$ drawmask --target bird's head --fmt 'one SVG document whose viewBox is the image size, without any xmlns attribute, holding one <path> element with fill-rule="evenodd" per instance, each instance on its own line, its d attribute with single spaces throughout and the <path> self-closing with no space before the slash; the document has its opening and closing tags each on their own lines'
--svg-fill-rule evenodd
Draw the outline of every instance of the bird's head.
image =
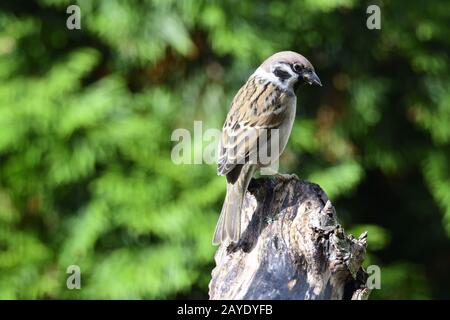
<svg viewBox="0 0 450 320">
<path fill-rule="evenodd" d="M 256 73 L 261 75 L 278 84 L 284 88 L 294 89 L 297 85 L 302 84 L 316 85 L 323 86 L 312 65 L 304 56 L 292 51 L 283 51 L 276 53 L 264 61 L 258 69 Z"/>
</svg>

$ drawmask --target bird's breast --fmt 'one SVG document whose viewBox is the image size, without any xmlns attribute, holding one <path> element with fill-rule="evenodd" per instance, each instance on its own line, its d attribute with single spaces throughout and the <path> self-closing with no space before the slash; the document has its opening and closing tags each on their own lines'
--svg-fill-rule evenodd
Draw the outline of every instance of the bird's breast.
<svg viewBox="0 0 450 320">
<path fill-rule="evenodd" d="M 279 137 L 280 141 L 279 146 L 280 150 L 280 154 L 283 152 L 286 146 L 289 139 L 295 118 L 296 110 L 296 100 L 295 96 L 287 101 L 286 102 L 286 117 L 282 124 L 280 125 L 279 132 Z"/>
</svg>

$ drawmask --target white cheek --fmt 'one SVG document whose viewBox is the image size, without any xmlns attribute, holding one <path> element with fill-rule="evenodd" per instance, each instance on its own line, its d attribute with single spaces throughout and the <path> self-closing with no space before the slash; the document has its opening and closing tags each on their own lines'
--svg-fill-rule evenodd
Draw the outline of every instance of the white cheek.
<svg viewBox="0 0 450 320">
<path fill-rule="evenodd" d="M 287 84 L 292 88 L 294 84 L 298 81 L 299 77 L 296 73 L 295 75 L 294 75 L 289 79 L 286 81 L 290 84 Z"/>
<path fill-rule="evenodd" d="M 272 72 L 268 72 L 263 69 L 263 68 L 259 67 L 254 73 L 252 76 L 256 76 L 257 77 L 271 82 L 272 83 L 285 90 L 291 90 L 293 89 L 293 85 L 297 82 L 298 78 L 298 75 L 292 72 L 288 71 L 291 75 L 291 77 L 282 82 L 281 82 L 279 78 L 275 76 Z"/>
</svg>

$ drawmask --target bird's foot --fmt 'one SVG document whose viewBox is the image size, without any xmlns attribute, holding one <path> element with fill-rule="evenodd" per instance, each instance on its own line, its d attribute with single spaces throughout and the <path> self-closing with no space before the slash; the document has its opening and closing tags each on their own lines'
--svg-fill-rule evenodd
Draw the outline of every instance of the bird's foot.
<svg viewBox="0 0 450 320">
<path fill-rule="evenodd" d="M 298 176 L 295 174 L 288 174 L 276 173 L 275 176 L 281 180 L 285 181 L 293 179 L 299 180 Z"/>
<path fill-rule="evenodd" d="M 285 181 L 293 179 L 299 179 L 297 175 L 295 174 L 286 174 L 280 173 L 272 168 L 268 167 L 267 167 L 263 169 L 265 175 L 269 175 L 271 176 L 279 179 Z M 261 172 L 263 172 L 262 170 Z"/>
</svg>

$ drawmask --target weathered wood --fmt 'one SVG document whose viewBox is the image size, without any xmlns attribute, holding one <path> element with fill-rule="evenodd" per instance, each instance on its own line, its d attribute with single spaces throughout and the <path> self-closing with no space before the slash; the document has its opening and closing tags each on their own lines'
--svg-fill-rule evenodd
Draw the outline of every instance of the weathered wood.
<svg viewBox="0 0 450 320">
<path fill-rule="evenodd" d="M 292 177 L 291 179 L 269 178 L 252 180 L 245 197 L 242 215 L 242 233 L 240 241 L 236 244 L 227 245 L 222 244 L 218 249 L 215 256 L 216 266 L 212 272 L 212 279 L 209 285 L 209 299 L 367 299 L 370 292 L 365 286 L 367 275 L 361 266 L 365 253 L 367 233 L 363 233 L 358 239 L 346 235 L 337 221 L 334 208 L 324 192 L 318 185 Z"/>
</svg>

